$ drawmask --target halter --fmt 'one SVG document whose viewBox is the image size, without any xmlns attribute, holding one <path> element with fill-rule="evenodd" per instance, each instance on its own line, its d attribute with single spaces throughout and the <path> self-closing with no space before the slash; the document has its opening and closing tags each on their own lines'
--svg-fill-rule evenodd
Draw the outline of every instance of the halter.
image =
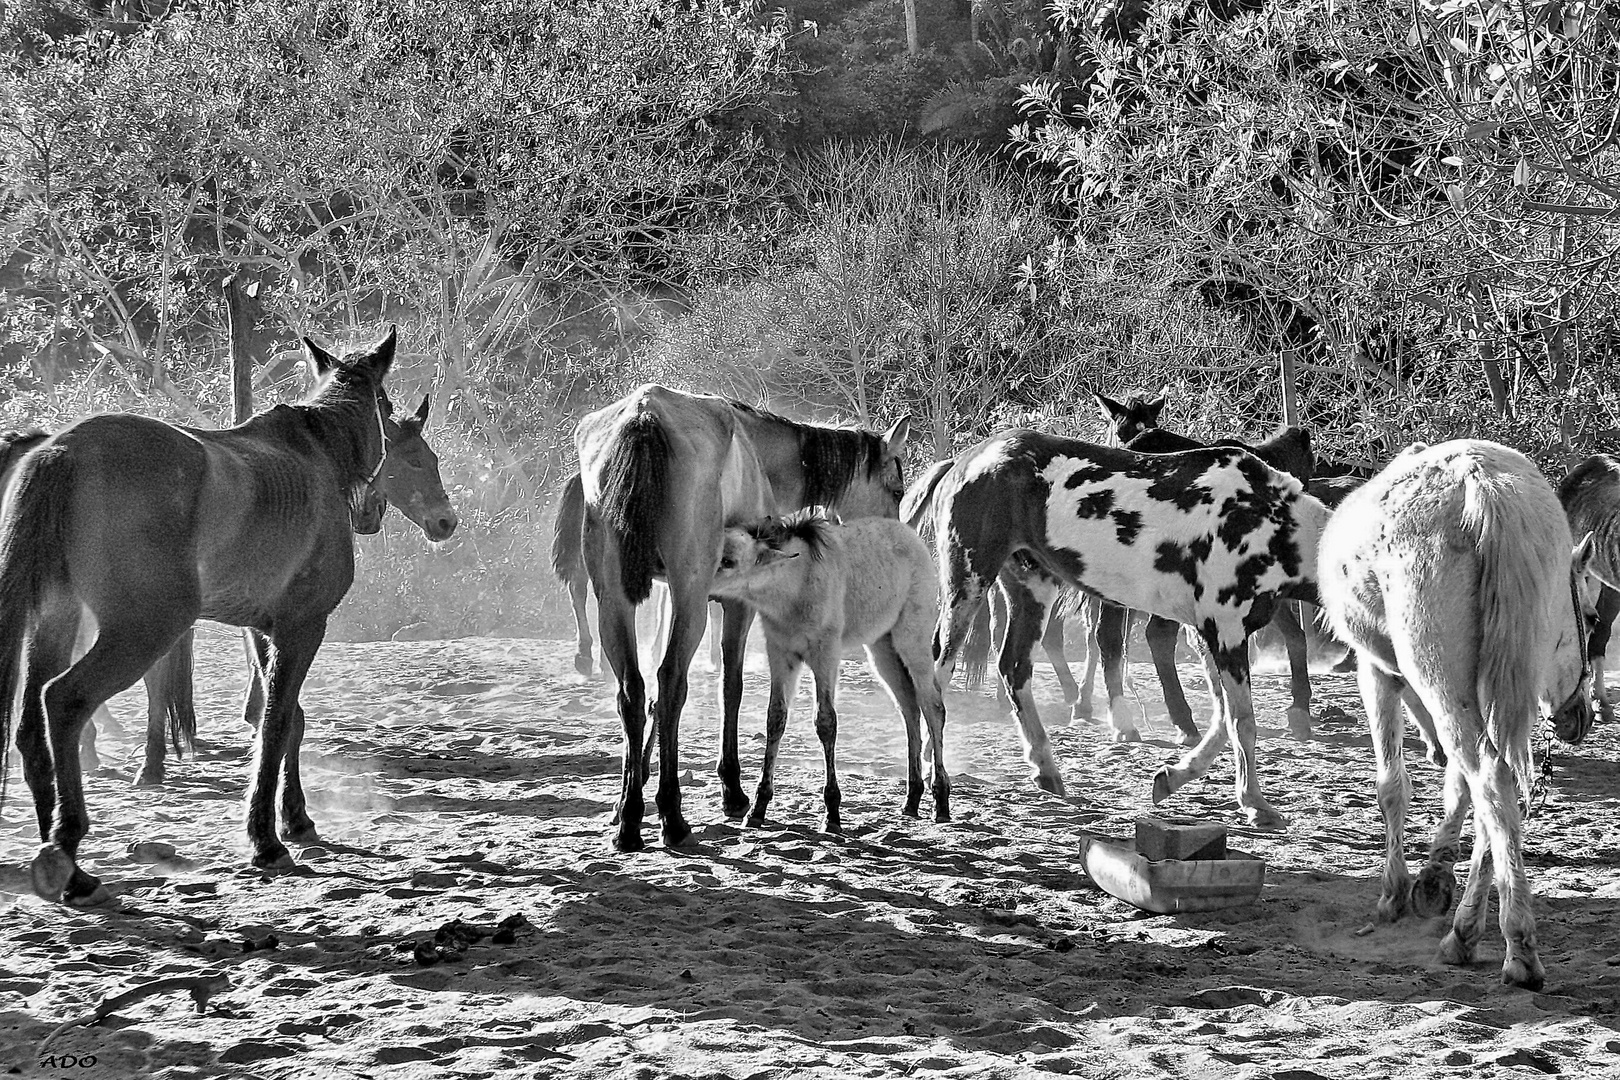
<svg viewBox="0 0 1620 1080">
<path fill-rule="evenodd" d="M 387 459 L 388 451 L 388 444 L 383 414 L 381 404 L 381 393 L 380 388 L 374 395 L 374 410 L 377 421 L 381 449 L 381 453 L 375 467 L 371 471 L 364 479 L 364 485 L 368 487 L 373 486 L 381 471 Z"/>
<path fill-rule="evenodd" d="M 1570 594 L 1577 630 L 1580 635 L 1581 672 L 1575 688 L 1558 707 L 1544 720 L 1548 722 L 1571 706 L 1588 687 L 1593 670 L 1589 649 L 1589 638 L 1580 601 L 1578 576 L 1572 567 L 1570 575 Z M 1539 807 L 1551 786 L 1553 767 L 1554 732 L 1547 730 L 1544 748 L 1541 757 L 1541 766 L 1524 801 L 1523 818 L 1527 822 Z"/>
<path fill-rule="evenodd" d="M 1581 660 L 1581 671 L 1576 687 L 1551 715 L 1555 716 L 1567 709 L 1586 689 L 1593 671 L 1589 648 L 1590 633 L 1586 628 L 1586 623 L 1580 600 L 1578 576 L 1572 567 L 1569 578 L 1571 603 L 1577 630 Z"/>
</svg>

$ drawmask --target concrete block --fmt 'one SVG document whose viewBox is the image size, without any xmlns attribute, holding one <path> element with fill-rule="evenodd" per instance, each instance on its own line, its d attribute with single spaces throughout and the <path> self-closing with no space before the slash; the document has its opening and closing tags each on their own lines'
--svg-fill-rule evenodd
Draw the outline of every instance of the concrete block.
<svg viewBox="0 0 1620 1080">
<path fill-rule="evenodd" d="M 1190 819 L 1170 819 L 1153 816 L 1142 816 L 1137 819 L 1135 829 L 1136 851 L 1151 860 L 1218 860 L 1226 858 L 1227 828 L 1221 824 Z"/>
</svg>

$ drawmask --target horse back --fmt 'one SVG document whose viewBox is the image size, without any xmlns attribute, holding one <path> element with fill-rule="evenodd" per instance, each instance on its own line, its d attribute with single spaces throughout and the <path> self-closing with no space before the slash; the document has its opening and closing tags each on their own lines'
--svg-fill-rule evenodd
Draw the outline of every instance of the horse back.
<svg viewBox="0 0 1620 1080">
<path fill-rule="evenodd" d="M 1202 627 L 1211 619 L 1236 636 L 1260 597 L 1282 593 L 1313 581 L 1317 537 L 1328 511 L 1304 493 L 1301 483 L 1240 447 L 1210 447 L 1158 454 L 1141 453 L 1016 429 L 986 441 L 959 460 L 951 527 L 958 541 L 1003 553 L 990 560 L 998 571 L 1006 554 L 1022 549 L 1057 576 L 1115 602 Z"/>
</svg>

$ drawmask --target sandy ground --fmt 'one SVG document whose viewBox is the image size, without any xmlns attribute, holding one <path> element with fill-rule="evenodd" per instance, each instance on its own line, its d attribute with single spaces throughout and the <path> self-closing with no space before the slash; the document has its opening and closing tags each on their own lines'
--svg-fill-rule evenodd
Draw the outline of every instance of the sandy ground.
<svg viewBox="0 0 1620 1080">
<path fill-rule="evenodd" d="M 1065 724 L 1051 682 L 1039 684 L 1070 797 L 1046 796 L 1029 785 L 1012 724 L 988 695 L 952 693 L 948 737 L 956 822 L 902 820 L 902 727 L 862 667 L 846 663 L 840 748 L 846 836 L 819 834 L 820 756 L 811 725 L 801 713 L 787 735 L 772 822 L 755 830 L 724 820 L 712 775 L 717 729 L 710 679 L 701 679 L 682 728 L 686 807 L 696 833 L 679 853 L 657 848 L 621 857 L 608 844 L 620 740 L 609 687 L 573 674 L 569 642 L 496 640 L 327 645 L 306 690 L 305 772 L 323 843 L 293 849 L 308 873 L 271 878 L 246 867 L 241 805 L 248 742 L 237 711 L 243 672 L 235 639 L 215 631 L 201 635 L 197 690 L 205 748 L 159 791 L 133 790 L 135 740 L 103 742 L 107 766 L 86 782 L 94 827 L 80 854 L 117 894 L 113 905 L 73 911 L 33 898 L 23 869 L 37 842 L 18 777 L 0 821 L 0 1062 L 14 1075 L 90 1077 L 768 1077 L 1023 1076 L 1277 1078 L 1620 1076 L 1620 732 L 1600 726 L 1583 748 L 1558 751 L 1555 788 L 1529 829 L 1527 854 L 1548 981 L 1543 994 L 1503 989 L 1494 920 L 1476 967 L 1446 968 L 1433 959 L 1444 920 L 1371 927 L 1382 843 L 1366 728 L 1350 676 L 1318 679 L 1318 738 L 1297 743 L 1283 731 L 1284 680 L 1258 677 L 1263 787 L 1293 823 L 1281 834 L 1242 828 L 1226 760 L 1165 807 L 1229 824 L 1233 844 L 1269 862 L 1260 901 L 1223 912 L 1148 917 L 1099 891 L 1076 862 L 1082 834 L 1128 836 L 1156 768 L 1175 754 L 1155 699 L 1145 743 L 1112 747 L 1099 727 Z M 230 980 L 199 1015 L 184 991 L 161 993 L 116 1010 L 97 1025 L 60 1028 L 118 992 L 153 980 L 218 972 Z M 1416 864 L 1437 816 L 1438 780 L 1410 740 L 1417 786 L 1409 849 Z M 764 678 L 749 676 L 744 729 L 745 785 L 757 779 Z M 474 926 L 465 950 L 428 965 L 436 932 L 455 919 Z M 132 732 L 144 701 L 128 693 L 113 704 Z M 155 861 L 138 843 L 173 844 L 174 858 Z"/>
</svg>

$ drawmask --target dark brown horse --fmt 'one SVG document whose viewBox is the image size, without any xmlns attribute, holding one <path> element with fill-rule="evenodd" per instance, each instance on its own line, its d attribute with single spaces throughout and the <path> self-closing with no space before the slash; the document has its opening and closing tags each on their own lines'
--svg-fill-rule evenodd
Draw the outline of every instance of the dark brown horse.
<svg viewBox="0 0 1620 1080">
<path fill-rule="evenodd" d="M 277 405 L 226 431 L 190 429 L 127 413 L 92 416 L 60 432 L 25 457 L 7 493 L 0 537 L 0 736 L 15 734 L 44 844 L 31 866 L 33 887 L 40 896 L 76 904 L 95 903 L 107 895 L 98 880 L 78 866 L 75 853 L 89 826 L 76 747 L 81 728 L 97 706 L 142 676 L 199 617 L 252 628 L 262 635 L 258 661 L 268 689 L 247 796 L 247 829 L 255 866 L 285 870 L 294 864 L 282 840 L 305 838 L 314 830 L 300 799 L 284 791 L 278 838 L 273 800 L 287 760 L 296 760 L 304 726 L 298 694 L 325 633 L 327 618 L 353 583 L 353 517 L 371 501 L 386 449 L 383 423 L 391 409 L 382 384 L 395 354 L 393 330 L 378 345 L 341 360 L 304 341 L 320 379 L 313 393 L 299 405 Z M 76 662 L 71 653 L 82 612 L 88 612 L 99 628 L 95 644 Z M 20 717 L 13 715 L 19 676 L 26 682 Z"/>
<path fill-rule="evenodd" d="M 395 506 L 433 542 L 447 540 L 458 526 L 458 518 L 444 489 L 437 456 L 423 436 L 432 397 L 426 395 L 416 413 L 402 419 L 384 418 L 387 453 L 375 486 L 384 507 Z M 158 786 L 165 780 L 163 727 L 149 716 L 144 761 L 134 783 L 139 786 Z M 255 630 L 244 629 L 244 644 L 251 673 L 244 707 L 247 722 L 255 727 L 264 710 L 264 684 L 256 658 Z M 192 634 L 188 632 L 159 666 L 174 663 L 166 684 L 180 689 L 179 671 L 184 672 L 184 692 L 189 702 Z M 168 735 L 178 757 L 184 747 L 189 749 L 195 740 L 195 712 L 178 714 L 190 724 L 177 729 L 171 724 Z M 283 783 L 296 789 L 292 799 L 301 805 L 303 800 L 296 759 L 287 761 Z M 377 515 L 375 528 L 362 528 L 370 522 L 350 521 L 356 533 L 366 535 L 380 531 L 381 514 Z M 184 653 L 180 661 L 172 660 L 176 653 Z M 148 681 L 149 696 L 154 692 Z"/>
<path fill-rule="evenodd" d="M 895 516 L 904 484 L 899 458 L 910 420 L 900 420 L 886 435 L 800 423 L 724 399 L 647 385 L 581 420 L 576 435 L 584 497 L 583 552 L 598 604 L 598 638 L 618 683 L 617 705 L 623 726 L 623 777 L 615 845 L 622 852 L 642 849 L 643 788 L 650 766 L 650 747 L 644 736 L 648 713 L 636 646 L 634 611 L 649 595 L 655 575 L 669 586 L 673 615 L 667 647 L 658 669 L 658 694 L 652 709 L 660 761 L 657 801 L 665 844 L 678 845 L 691 833 L 680 807 L 677 727 L 687 694 L 689 664 L 703 632 L 707 604 L 725 527 L 812 505 L 826 506 L 844 517 Z M 743 817 L 750 803 L 741 785 L 737 740 L 743 650 L 753 615 L 741 601 L 723 602 L 723 722 L 718 768 L 725 814 Z"/>
</svg>

